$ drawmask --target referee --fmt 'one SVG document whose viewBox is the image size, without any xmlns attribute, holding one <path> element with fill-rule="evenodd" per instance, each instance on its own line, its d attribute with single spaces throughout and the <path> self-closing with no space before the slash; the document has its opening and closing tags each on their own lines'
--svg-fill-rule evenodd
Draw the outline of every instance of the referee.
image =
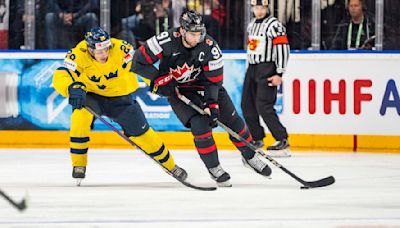
<svg viewBox="0 0 400 228">
<path fill-rule="evenodd" d="M 272 156 L 290 156 L 287 130 L 282 124 L 279 119 L 274 108 L 277 96 L 277 86 L 282 83 L 282 76 L 285 71 L 289 56 L 290 49 L 285 29 L 281 23 L 274 17 L 268 15 L 268 0 L 251 0 L 252 10 L 255 16 L 250 22 L 247 28 L 248 38 L 247 57 L 249 65 L 246 74 L 243 86 L 242 100 L 241 105 L 246 122 L 255 141 L 254 144 L 260 148 L 264 146 L 263 139 L 265 135 L 263 127 L 260 125 L 259 116 L 261 115 L 273 137 L 277 141 L 267 149 Z"/>
</svg>

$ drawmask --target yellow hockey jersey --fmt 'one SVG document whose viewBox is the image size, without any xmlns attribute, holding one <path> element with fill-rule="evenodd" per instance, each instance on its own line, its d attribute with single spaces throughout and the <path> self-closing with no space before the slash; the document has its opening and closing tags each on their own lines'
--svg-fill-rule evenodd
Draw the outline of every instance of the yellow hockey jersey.
<svg viewBox="0 0 400 228">
<path fill-rule="evenodd" d="M 86 41 L 82 41 L 74 48 L 67 53 L 63 65 L 54 72 L 53 80 L 53 84 L 57 92 L 66 97 L 69 96 L 68 91 L 69 85 L 74 81 L 78 81 L 86 84 L 87 92 L 91 92 L 102 96 L 111 97 L 127 95 L 135 91 L 139 86 L 136 74 L 130 71 L 132 58 L 134 53 L 133 47 L 125 41 L 113 38 L 111 38 L 112 45 L 110 48 L 109 55 L 106 63 L 102 64 L 98 62 L 91 56 L 87 47 Z"/>
</svg>

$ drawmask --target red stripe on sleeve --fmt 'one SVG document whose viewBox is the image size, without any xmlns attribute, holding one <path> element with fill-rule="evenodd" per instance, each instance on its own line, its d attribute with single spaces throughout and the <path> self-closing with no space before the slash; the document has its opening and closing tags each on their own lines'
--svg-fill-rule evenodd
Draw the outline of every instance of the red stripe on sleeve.
<svg viewBox="0 0 400 228">
<path fill-rule="evenodd" d="M 215 82 L 219 82 L 223 80 L 223 74 L 213 77 L 208 77 L 207 79 L 212 82 L 217 83 Z"/>
<path fill-rule="evenodd" d="M 205 66 L 203 66 L 203 70 L 205 71 L 209 71 L 209 66 L 207 65 Z"/>
<path fill-rule="evenodd" d="M 273 39 L 272 43 L 273 41 L 273 45 L 282 44 L 287 44 L 289 43 L 287 37 L 285 36 L 280 36 L 276 37 L 275 39 Z"/>
<path fill-rule="evenodd" d="M 139 49 L 145 57 L 148 63 L 153 64 L 153 62 L 150 57 L 146 52 L 144 46 L 142 45 Z"/>
<path fill-rule="evenodd" d="M 154 84 L 159 85 L 157 86 L 162 86 L 167 84 L 172 80 L 172 76 L 169 74 L 161 76 L 154 80 Z"/>
</svg>

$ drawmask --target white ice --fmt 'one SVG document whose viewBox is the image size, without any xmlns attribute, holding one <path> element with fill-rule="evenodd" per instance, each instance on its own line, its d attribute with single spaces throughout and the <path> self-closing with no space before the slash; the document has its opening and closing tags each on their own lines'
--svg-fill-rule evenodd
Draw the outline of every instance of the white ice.
<svg viewBox="0 0 400 228">
<path fill-rule="evenodd" d="M 291 227 L 378 228 L 400 228 L 400 154 L 369 153 L 295 152 L 291 158 L 276 159 L 293 173 L 306 180 L 315 180 L 331 175 L 336 178 L 336 183 L 328 187 L 316 189 L 300 190 L 300 184 L 281 170 L 271 164 L 273 170 L 272 179 L 267 179 L 244 167 L 241 162 L 239 153 L 235 151 L 219 151 L 221 164 L 231 175 L 232 188 L 221 188 L 212 192 L 199 191 L 185 187 L 163 172 L 160 167 L 137 150 L 90 149 L 87 176 L 83 181 L 81 187 L 76 187 L 71 175 L 71 167 L 68 149 L 0 149 L 0 188 L 18 202 L 27 192 L 30 200 L 28 209 L 21 214 L 0 196 L 0 227 L 160 227 L 164 225 L 171 227 Z M 188 170 L 191 183 L 205 186 L 215 186 L 196 152 L 192 150 L 172 150 L 176 163 Z"/>
</svg>

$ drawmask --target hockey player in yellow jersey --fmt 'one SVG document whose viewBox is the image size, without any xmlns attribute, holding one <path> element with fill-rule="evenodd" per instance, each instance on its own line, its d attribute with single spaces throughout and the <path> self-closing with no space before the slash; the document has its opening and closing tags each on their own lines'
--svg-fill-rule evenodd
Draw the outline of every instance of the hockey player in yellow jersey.
<svg viewBox="0 0 400 228">
<path fill-rule="evenodd" d="M 96 27 L 86 33 L 85 39 L 67 53 L 63 65 L 54 72 L 53 85 L 58 92 L 69 99 L 69 103 L 73 109 L 71 120 L 70 137 L 70 153 L 72 161 L 73 171 L 72 176 L 77 179 L 78 186 L 85 176 L 88 157 L 89 134 L 94 117 L 85 107 L 89 107 L 98 114 L 107 116 L 120 125 L 126 135 L 137 145 L 149 155 L 159 162 L 177 178 L 184 181 L 187 176 L 186 171 L 175 164 L 174 159 L 160 138 L 149 125 L 141 108 L 131 94 L 139 87 L 137 77 L 135 73 L 130 72 L 132 58 L 134 51 L 133 47 L 125 41 L 112 38 L 103 29 Z"/>
</svg>

